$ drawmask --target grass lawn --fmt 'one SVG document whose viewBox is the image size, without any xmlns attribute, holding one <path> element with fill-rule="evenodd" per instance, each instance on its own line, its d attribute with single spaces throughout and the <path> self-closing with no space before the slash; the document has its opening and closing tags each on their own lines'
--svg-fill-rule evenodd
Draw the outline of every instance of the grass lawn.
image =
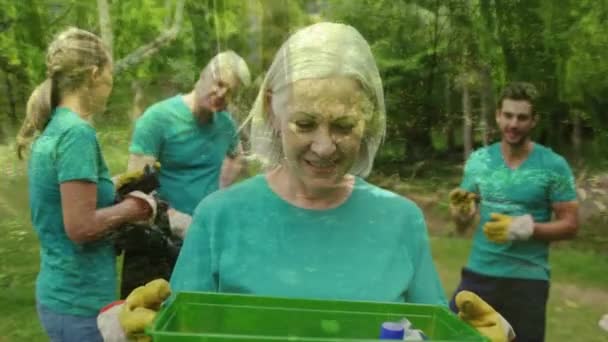
<svg viewBox="0 0 608 342">
<path fill-rule="evenodd" d="M 0 145 L 0 237 L 0 303 L 0 342 L 11 341 L 46 341 L 37 318 L 34 297 L 34 284 L 39 262 L 37 240 L 30 225 L 24 162 L 17 162 L 10 147 Z M 589 251 L 560 247 L 552 249 L 551 260 L 553 279 L 548 310 L 547 341 L 608 341 L 608 333 L 599 330 L 597 323 L 601 315 L 608 312 L 608 255 Z M 433 254 L 446 291 L 449 296 L 457 284 L 461 266 L 465 263 L 470 247 L 470 240 L 435 235 L 432 239 Z M 126 164 L 126 130 L 105 130 L 100 135 L 106 159 L 111 170 L 115 173 L 124 169 Z M 432 232 L 438 231 L 437 225 L 445 224 L 438 215 L 428 222 Z M 434 212 L 426 213 L 435 216 Z"/>
</svg>

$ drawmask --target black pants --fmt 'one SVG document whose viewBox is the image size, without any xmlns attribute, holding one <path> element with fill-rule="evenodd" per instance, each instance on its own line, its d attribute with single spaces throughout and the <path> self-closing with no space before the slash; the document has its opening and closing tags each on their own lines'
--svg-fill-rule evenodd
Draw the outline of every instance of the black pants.
<svg viewBox="0 0 608 342">
<path fill-rule="evenodd" d="M 457 312 L 454 298 L 456 293 L 462 290 L 468 290 L 478 295 L 502 315 L 512 326 L 516 334 L 516 342 L 544 342 L 546 315 L 546 306 L 549 289 L 549 282 L 544 280 L 519 279 L 485 276 L 463 268 L 461 282 L 450 302 L 450 310 Z"/>
</svg>

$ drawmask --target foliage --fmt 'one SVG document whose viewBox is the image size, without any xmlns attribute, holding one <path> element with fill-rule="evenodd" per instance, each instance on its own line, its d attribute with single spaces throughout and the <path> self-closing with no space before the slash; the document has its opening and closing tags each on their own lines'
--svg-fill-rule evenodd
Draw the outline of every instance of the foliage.
<svg viewBox="0 0 608 342">
<path fill-rule="evenodd" d="M 571 136 L 580 130 L 584 146 L 576 152 L 597 159 L 601 145 L 608 143 L 606 105 L 608 62 L 601 58 L 607 43 L 606 21 L 608 9 L 605 2 L 568 0 L 558 3 L 551 0 L 514 1 L 500 0 L 355 0 L 249 0 L 187 0 L 184 19 L 178 38 L 153 55 L 116 77 L 112 116 L 118 116 L 117 122 L 124 121 L 134 94 L 134 81 L 144 90 L 146 105 L 168 95 L 189 90 L 205 63 L 220 50 L 233 49 L 249 62 L 254 78 L 261 76 L 279 46 L 291 32 L 311 22 L 326 20 L 342 22 L 355 26 L 369 42 L 376 57 L 384 82 L 389 121 L 387 142 L 379 161 L 417 161 L 431 157 L 439 158 L 458 149 L 457 136 L 462 119 L 461 100 L 462 88 L 465 83 L 471 92 L 475 144 L 481 144 L 481 134 L 492 134 L 482 123 L 483 118 L 491 122 L 494 96 L 507 81 L 524 80 L 536 83 L 543 95 L 538 108 L 543 115 L 535 138 L 561 152 L 571 153 Z M 100 33 L 97 5 L 94 1 L 33 0 L 28 2 L 0 0 L 3 11 L 0 17 L 0 68 L 6 80 L 0 86 L 11 90 L 0 102 L 0 124 L 16 123 L 23 114 L 22 109 L 33 86 L 44 78 L 44 49 L 55 33 L 70 25 Z M 130 0 L 126 1 L 109 1 L 114 40 L 113 49 L 115 61 L 154 39 L 170 25 L 176 0 Z M 244 112 L 252 100 L 249 94 L 238 107 Z"/>
</svg>

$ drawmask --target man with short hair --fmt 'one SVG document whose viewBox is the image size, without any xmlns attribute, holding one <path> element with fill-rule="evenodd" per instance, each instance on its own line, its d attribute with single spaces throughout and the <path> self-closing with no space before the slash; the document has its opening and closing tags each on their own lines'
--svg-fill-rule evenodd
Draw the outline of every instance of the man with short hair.
<svg viewBox="0 0 608 342">
<path fill-rule="evenodd" d="M 176 210 L 191 215 L 198 202 L 207 195 L 221 187 L 229 186 L 238 175 L 240 163 L 240 146 L 235 124 L 230 114 L 225 110 L 233 94 L 242 86 L 247 86 L 251 83 L 248 67 L 244 60 L 232 51 L 226 51 L 215 56 L 202 71 L 194 89 L 188 94 L 175 96 L 150 106 L 136 122 L 129 151 L 128 171 L 139 170 L 145 165 L 152 165 L 157 161 L 161 163 L 160 176 L 160 195 Z"/>
<path fill-rule="evenodd" d="M 450 209 L 453 219 L 459 224 L 471 223 L 478 211 L 480 215 L 480 221 L 474 235 L 473 245 L 467 265 L 463 268 L 461 282 L 456 291 L 469 290 L 483 298 L 509 321 L 517 334 L 517 341 L 543 341 L 545 332 L 546 306 L 549 291 L 550 269 L 548 262 L 549 242 L 558 240 L 573 239 L 578 229 L 578 209 L 573 174 L 565 159 L 551 150 L 531 140 L 531 133 L 539 119 L 534 107 L 537 94 L 536 89 L 529 83 L 510 83 L 504 90 L 498 103 L 496 121 L 502 135 L 501 141 L 475 151 L 466 162 L 462 184 L 450 193 Z M 453 298 L 449 307 L 456 310 Z"/>
<path fill-rule="evenodd" d="M 240 87 L 249 85 L 251 81 L 249 70 L 245 61 L 233 51 L 225 51 L 212 58 L 202 71 L 194 89 L 186 95 L 180 94 L 152 105 L 142 115 L 136 122 L 129 151 L 128 172 L 142 170 L 145 166 L 160 163 L 158 196 L 169 204 L 170 208 L 167 213 L 171 229 L 178 237 L 183 238 L 196 206 L 205 197 L 220 188 L 227 187 L 237 179 L 242 169 L 241 147 L 235 122 L 229 113 L 225 110 L 233 95 Z M 147 250 L 143 245 L 125 249 L 123 280 L 121 295 L 126 296 L 136 287 L 156 278 L 169 279 L 175 261 L 174 256 L 168 256 L 167 251 Z"/>
</svg>

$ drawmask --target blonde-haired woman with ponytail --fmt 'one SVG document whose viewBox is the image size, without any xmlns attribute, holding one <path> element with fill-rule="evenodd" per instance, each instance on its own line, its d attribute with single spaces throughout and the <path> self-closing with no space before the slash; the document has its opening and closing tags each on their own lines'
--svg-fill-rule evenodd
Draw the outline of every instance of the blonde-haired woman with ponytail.
<svg viewBox="0 0 608 342">
<path fill-rule="evenodd" d="M 89 32 L 75 28 L 69 28 L 58 35 L 49 45 L 46 57 L 47 77 L 32 93 L 28 101 L 26 117 L 17 139 L 17 153 L 21 159 L 31 144 L 28 163 L 29 192 L 32 223 L 40 241 L 40 269 L 36 283 L 36 297 L 38 313 L 42 324 L 51 341 L 103 341 L 96 325 L 96 315 L 104 304 L 114 299 L 116 295 L 115 255 L 112 243 L 104 238 L 105 234 L 123 223 L 147 219 L 155 213 L 155 204 L 152 198 L 140 193 L 134 193 L 122 202 L 114 205 L 115 194 L 112 182 L 91 122 L 93 114 L 102 112 L 112 88 L 112 58 L 100 38 Z"/>
</svg>

